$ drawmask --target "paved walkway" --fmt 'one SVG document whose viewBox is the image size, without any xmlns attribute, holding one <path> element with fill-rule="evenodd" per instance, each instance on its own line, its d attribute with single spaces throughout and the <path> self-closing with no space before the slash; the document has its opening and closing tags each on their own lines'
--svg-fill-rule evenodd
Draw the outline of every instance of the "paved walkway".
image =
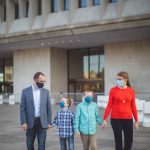
<svg viewBox="0 0 150 150">
<path fill-rule="evenodd" d="M 0 150 L 26 150 L 25 137 L 25 133 L 21 130 L 19 122 L 19 105 L 15 105 L 11 106 L 7 104 L 2 104 L 4 105 L 0 105 Z M 112 130 L 110 126 L 107 127 L 109 128 L 103 129 L 98 126 L 97 129 L 97 136 L 98 150 L 114 150 L 114 142 Z M 141 126 L 140 126 L 138 131 L 134 131 L 134 138 L 133 149 L 131 150 L 150 150 L 150 128 L 145 128 Z M 60 149 L 59 144 L 59 140 L 57 134 L 56 128 L 52 128 L 54 129 L 49 130 L 47 135 L 46 150 L 58 150 Z M 81 140 L 75 137 L 75 149 L 78 150 L 83 150 Z M 58 106 L 53 106 L 53 115 L 55 114 L 58 109 Z M 35 150 L 37 149 L 37 141 L 35 144 L 36 149 Z M 103 112 L 102 108 L 101 110 L 100 108 L 101 113 Z M 75 110 L 75 106 L 74 105 L 73 110 Z"/>
</svg>

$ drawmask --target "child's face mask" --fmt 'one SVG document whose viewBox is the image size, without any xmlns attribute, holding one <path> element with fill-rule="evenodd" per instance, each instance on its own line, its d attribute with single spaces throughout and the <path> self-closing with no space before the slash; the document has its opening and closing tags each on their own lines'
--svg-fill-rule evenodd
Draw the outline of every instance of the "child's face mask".
<svg viewBox="0 0 150 150">
<path fill-rule="evenodd" d="M 91 103 L 93 101 L 93 97 L 91 96 L 86 96 L 85 99 L 86 104 L 87 103 Z"/>
<path fill-rule="evenodd" d="M 59 104 L 60 107 L 63 108 L 65 107 L 65 105 L 64 101 L 61 101 Z"/>
</svg>

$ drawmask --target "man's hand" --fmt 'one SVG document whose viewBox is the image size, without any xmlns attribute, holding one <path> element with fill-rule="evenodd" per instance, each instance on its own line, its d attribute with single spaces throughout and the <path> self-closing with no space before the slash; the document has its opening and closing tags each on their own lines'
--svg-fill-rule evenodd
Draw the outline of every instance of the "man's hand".
<svg viewBox="0 0 150 150">
<path fill-rule="evenodd" d="M 22 131 L 27 131 L 28 127 L 26 123 L 25 123 L 21 125 L 21 128 L 24 130 Z"/>
<path fill-rule="evenodd" d="M 48 125 L 48 129 L 52 128 L 53 126 L 49 124 Z"/>
</svg>

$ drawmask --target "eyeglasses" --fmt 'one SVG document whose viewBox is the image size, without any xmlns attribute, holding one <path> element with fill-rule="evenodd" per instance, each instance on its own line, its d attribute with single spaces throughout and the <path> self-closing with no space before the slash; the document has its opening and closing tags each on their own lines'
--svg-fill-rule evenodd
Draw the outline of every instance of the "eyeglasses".
<svg viewBox="0 0 150 150">
<path fill-rule="evenodd" d="M 123 77 L 117 77 L 116 80 L 123 80 Z"/>
<path fill-rule="evenodd" d="M 45 83 L 47 81 L 37 81 L 40 83 Z"/>
</svg>

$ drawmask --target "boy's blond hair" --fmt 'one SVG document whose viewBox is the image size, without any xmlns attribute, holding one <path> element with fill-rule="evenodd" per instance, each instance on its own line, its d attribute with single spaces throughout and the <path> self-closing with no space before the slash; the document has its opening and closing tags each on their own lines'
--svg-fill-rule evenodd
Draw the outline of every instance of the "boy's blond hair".
<svg viewBox="0 0 150 150">
<path fill-rule="evenodd" d="M 92 95 L 95 93 L 91 90 L 85 90 L 83 93 L 84 96 L 86 92 L 89 93 L 87 92 L 92 92 Z"/>
</svg>

